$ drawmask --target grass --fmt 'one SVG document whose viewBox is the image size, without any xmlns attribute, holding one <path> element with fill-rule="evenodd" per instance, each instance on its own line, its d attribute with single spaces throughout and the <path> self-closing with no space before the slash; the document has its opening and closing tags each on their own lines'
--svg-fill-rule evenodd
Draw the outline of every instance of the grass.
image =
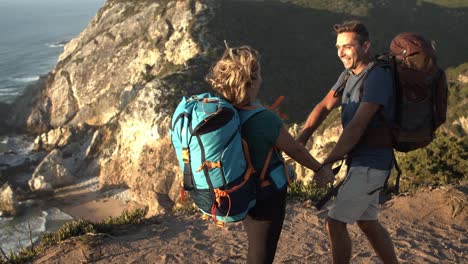
<svg viewBox="0 0 468 264">
<path fill-rule="evenodd" d="M 173 208 L 173 212 L 175 213 L 192 214 L 198 213 L 200 212 L 196 206 L 193 200 L 190 196 L 186 194 L 185 201 L 182 202 L 178 204 Z"/>
<path fill-rule="evenodd" d="M 296 181 L 289 186 L 288 191 L 288 198 L 294 200 L 304 201 L 310 199 L 314 201 L 318 201 L 321 197 L 323 197 L 327 191 L 326 189 L 322 188 L 323 189 L 318 189 L 313 181 L 308 182 Z"/>
<path fill-rule="evenodd" d="M 96 223 L 81 219 L 65 223 L 56 233 L 44 233 L 37 244 L 23 249 L 16 254 L 12 253 L 8 257 L 0 255 L 0 263 L 26 263 L 34 259 L 34 257 L 43 252 L 49 247 L 67 239 L 87 234 L 111 233 L 115 230 L 117 230 L 123 226 L 140 223 L 148 211 L 145 209 L 136 209 L 132 211 L 125 210 L 120 216 L 114 218 L 110 217 L 100 222 Z"/>
</svg>

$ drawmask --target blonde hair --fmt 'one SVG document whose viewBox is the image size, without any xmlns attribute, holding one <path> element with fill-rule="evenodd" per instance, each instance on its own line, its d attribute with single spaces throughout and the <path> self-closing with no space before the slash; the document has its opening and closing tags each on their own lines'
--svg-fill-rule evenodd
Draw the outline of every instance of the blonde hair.
<svg viewBox="0 0 468 264">
<path fill-rule="evenodd" d="M 258 78 L 259 61 L 260 57 L 258 51 L 249 46 L 243 46 L 236 48 L 229 48 L 226 43 L 226 49 L 222 56 L 212 68 L 206 77 L 207 82 L 211 84 L 212 88 L 221 94 L 224 98 L 235 106 L 243 106 L 249 103 L 249 98 L 246 91 L 251 87 L 252 82 Z"/>
</svg>

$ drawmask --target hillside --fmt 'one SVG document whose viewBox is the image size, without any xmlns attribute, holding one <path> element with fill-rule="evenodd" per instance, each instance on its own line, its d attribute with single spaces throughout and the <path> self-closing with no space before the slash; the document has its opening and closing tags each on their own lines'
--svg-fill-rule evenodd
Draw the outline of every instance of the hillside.
<svg viewBox="0 0 468 264">
<path fill-rule="evenodd" d="M 66 240 L 39 255 L 32 263 L 190 263 L 246 263 L 246 235 L 241 224 L 231 224 L 223 228 L 217 226 L 209 221 L 202 221 L 197 214 L 169 214 L 148 219 L 140 224 L 122 228 L 111 235 L 101 234 L 95 235 L 91 234 Z M 394 241 L 398 258 L 401 263 L 466 263 L 468 259 L 466 255 L 467 229 L 467 220 L 466 200 L 461 202 L 467 194 L 451 187 L 447 189 L 426 190 L 404 197 L 398 197 L 386 203 L 381 215 L 381 220 L 388 229 Z M 307 202 L 295 202 L 288 203 L 286 219 L 274 263 L 331 263 L 331 257 L 324 225 L 324 212 L 318 212 Z M 351 263 L 381 263 L 362 233 L 354 224 L 350 229 L 350 234 L 354 243 Z"/>
<path fill-rule="evenodd" d="M 382 0 L 378 1 L 362 0 L 337 1 L 333 0 L 249 1 L 235 1 L 224 0 L 218 1 L 220 6 L 207 30 L 214 35 L 214 43 L 222 44 L 224 39 L 233 46 L 247 43 L 259 49 L 262 54 L 263 88 L 260 93 L 265 102 L 272 102 L 279 95 L 287 95 L 282 108 L 290 117 L 290 122 L 302 122 L 317 101 L 331 88 L 343 66 L 336 56 L 335 37 L 332 31 L 332 26 L 345 20 L 357 19 L 367 23 L 372 43 L 372 48 L 375 53 L 387 51 L 391 39 L 399 32 L 408 31 L 418 32 L 436 42 L 441 68 L 455 67 L 467 61 L 466 56 L 462 56 L 463 50 L 468 43 L 468 39 L 464 32 L 468 26 L 468 22 L 465 18 L 468 10 L 468 3 L 461 1 L 446 1 Z M 449 7 L 443 5 L 451 3 Z"/>
</svg>

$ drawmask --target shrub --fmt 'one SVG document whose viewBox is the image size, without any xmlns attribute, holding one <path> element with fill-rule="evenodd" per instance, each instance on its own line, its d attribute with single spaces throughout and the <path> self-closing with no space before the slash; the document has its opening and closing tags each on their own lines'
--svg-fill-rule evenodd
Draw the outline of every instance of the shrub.
<svg viewBox="0 0 468 264">
<path fill-rule="evenodd" d="M 288 190 L 288 197 L 292 199 L 297 200 L 303 201 L 305 200 L 312 199 L 313 201 L 317 201 L 322 197 L 324 196 L 327 191 L 327 190 L 323 188 L 321 189 L 316 188 L 315 182 L 311 181 L 306 183 L 301 181 L 296 181 L 291 184 L 289 189 Z"/>
<path fill-rule="evenodd" d="M 457 184 L 468 178 L 468 141 L 467 137 L 458 138 L 447 134 L 438 133 L 436 139 L 428 147 L 407 153 L 397 153 L 398 162 L 402 171 L 400 190 L 404 192 L 423 186 L 439 186 L 449 184 Z"/>
</svg>

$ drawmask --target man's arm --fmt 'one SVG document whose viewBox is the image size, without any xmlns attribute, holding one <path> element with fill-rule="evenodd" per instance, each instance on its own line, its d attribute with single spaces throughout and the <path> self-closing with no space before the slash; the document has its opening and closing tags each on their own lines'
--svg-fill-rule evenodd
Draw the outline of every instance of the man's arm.
<svg viewBox="0 0 468 264">
<path fill-rule="evenodd" d="M 336 145 L 325 160 L 323 164 L 333 161 L 339 160 L 341 159 L 352 150 L 352 149 L 359 141 L 375 113 L 379 110 L 380 106 L 379 104 L 371 103 L 362 101 L 354 116 L 347 126 L 344 129 Z M 332 164 L 327 164 L 330 166 Z"/>
<path fill-rule="evenodd" d="M 334 97 L 335 91 L 331 89 L 321 102 L 316 105 L 316 106 L 309 115 L 299 136 L 297 140 L 300 144 L 305 145 L 313 133 L 322 123 L 329 114 L 331 110 L 339 106 L 341 102 L 340 97 Z"/>
</svg>

